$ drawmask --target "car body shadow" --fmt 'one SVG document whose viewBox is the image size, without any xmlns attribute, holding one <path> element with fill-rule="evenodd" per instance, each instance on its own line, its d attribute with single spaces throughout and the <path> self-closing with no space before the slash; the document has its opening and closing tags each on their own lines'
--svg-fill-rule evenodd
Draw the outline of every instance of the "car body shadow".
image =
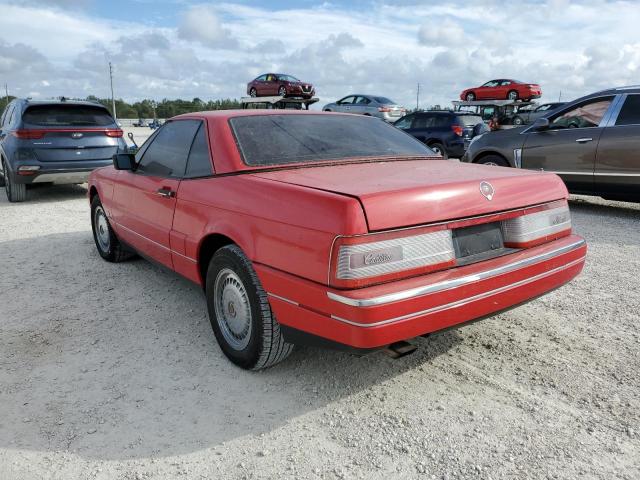
<svg viewBox="0 0 640 480">
<path fill-rule="evenodd" d="M 380 352 L 361 357 L 338 352 L 300 347 L 284 363 L 260 372 L 246 372 L 229 363 L 217 345 L 207 317 L 204 295 L 199 287 L 142 259 L 116 264 L 105 263 L 96 253 L 90 231 L 32 237 L 26 250 L 23 239 L 0 242 L 0 261 L 5 269 L 0 284 L 0 362 L 7 367 L 0 370 L 0 447 L 41 451 L 72 451 L 83 458 L 104 460 L 176 455 L 212 447 L 242 436 L 269 432 L 300 416 L 343 398 L 362 392 L 430 362 L 460 342 L 460 336 L 453 329 L 420 341 L 421 347 L 413 354 L 394 361 Z"/>
<path fill-rule="evenodd" d="M 14 204 L 15 205 L 30 204 L 38 204 L 56 202 L 68 200 L 74 200 L 87 195 L 87 184 L 57 185 L 43 184 L 34 184 L 28 185 L 26 201 Z M 0 203 L 8 203 L 6 195 L 4 191 L 4 187 L 1 187 L 2 192 L 0 195 Z"/>
</svg>

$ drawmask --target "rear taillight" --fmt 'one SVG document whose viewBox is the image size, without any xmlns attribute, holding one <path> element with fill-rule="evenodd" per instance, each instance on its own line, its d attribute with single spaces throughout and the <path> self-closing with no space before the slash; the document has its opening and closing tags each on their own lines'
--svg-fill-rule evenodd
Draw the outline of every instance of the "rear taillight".
<svg viewBox="0 0 640 480">
<path fill-rule="evenodd" d="M 36 174 L 40 168 L 40 166 L 34 166 L 24 165 L 19 167 L 18 167 L 17 171 L 18 175 L 27 176 Z"/>
<path fill-rule="evenodd" d="M 526 248 L 541 244 L 571 234 L 571 218 L 568 206 L 566 202 L 562 205 L 509 219 L 502 222 L 502 228 L 504 243 L 506 247 L 517 248 Z"/>
<path fill-rule="evenodd" d="M 463 135 L 463 127 L 459 125 L 452 125 L 452 127 L 451 127 L 453 131 L 456 135 L 461 136 Z"/>
<path fill-rule="evenodd" d="M 391 108 L 387 107 L 378 107 L 378 111 L 381 112 L 391 112 L 392 110 Z"/>
<path fill-rule="evenodd" d="M 354 288 L 369 284 L 392 280 L 397 278 L 425 273 L 450 267 L 455 264 L 455 254 L 453 246 L 451 230 L 441 229 L 440 230 L 406 236 L 401 233 L 375 234 L 358 237 L 350 237 L 338 238 L 334 246 L 335 258 L 332 262 L 334 266 L 333 278 L 336 286 L 348 288 Z"/>
<path fill-rule="evenodd" d="M 123 137 L 123 131 L 120 129 L 106 129 L 105 132 L 106 136 L 111 137 L 118 138 Z"/>
<path fill-rule="evenodd" d="M 40 139 L 44 137 L 46 131 L 42 130 L 22 129 L 12 131 L 12 135 L 20 139 Z"/>
</svg>

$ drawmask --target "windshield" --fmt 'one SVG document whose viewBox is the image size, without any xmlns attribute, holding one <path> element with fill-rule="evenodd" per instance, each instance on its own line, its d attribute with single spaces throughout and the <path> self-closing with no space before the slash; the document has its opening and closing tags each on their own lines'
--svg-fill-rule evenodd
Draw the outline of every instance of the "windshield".
<svg viewBox="0 0 640 480">
<path fill-rule="evenodd" d="M 339 160 L 357 157 L 409 157 L 434 155 L 430 149 L 409 135 L 379 119 L 371 117 L 321 114 L 293 114 L 291 115 L 258 115 L 232 118 L 229 122 L 234 133 L 243 161 L 250 166 L 266 166 Z"/>
<path fill-rule="evenodd" d="M 299 82 L 300 80 L 290 75 L 280 75 L 278 76 L 279 80 L 284 81 L 295 82 Z"/>
<path fill-rule="evenodd" d="M 395 105 L 395 102 L 390 99 L 386 97 L 374 97 L 374 99 L 377 103 L 389 105 Z"/>
<path fill-rule="evenodd" d="M 471 127 L 483 122 L 482 118 L 480 116 L 474 115 L 461 115 L 459 116 L 460 120 L 465 127 Z"/>
<path fill-rule="evenodd" d="M 28 108 L 23 115 L 23 119 L 24 123 L 32 125 L 52 127 L 77 126 L 97 126 L 99 127 L 111 125 L 115 122 L 108 111 L 104 108 L 85 105 L 35 105 Z"/>
</svg>

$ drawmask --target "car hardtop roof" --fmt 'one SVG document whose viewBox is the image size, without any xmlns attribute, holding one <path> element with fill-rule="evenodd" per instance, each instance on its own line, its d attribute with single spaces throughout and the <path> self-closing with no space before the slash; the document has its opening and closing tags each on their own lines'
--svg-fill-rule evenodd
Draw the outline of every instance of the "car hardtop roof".
<svg viewBox="0 0 640 480">
<path fill-rule="evenodd" d="M 28 98 L 22 98 L 18 99 L 28 105 L 65 105 L 67 104 L 72 105 L 76 105 L 97 106 L 102 107 L 106 109 L 107 107 L 96 101 L 88 100 L 82 100 L 60 99 L 39 100 L 35 100 Z"/>
<path fill-rule="evenodd" d="M 203 118 L 218 121 L 232 118 L 249 116 L 272 115 L 329 115 L 354 116 L 350 114 L 339 112 L 330 112 L 286 109 L 232 109 L 230 110 L 222 110 L 206 111 L 187 113 L 172 117 L 167 120 L 196 118 L 201 119 Z M 375 120 L 375 117 L 366 117 Z"/>
</svg>

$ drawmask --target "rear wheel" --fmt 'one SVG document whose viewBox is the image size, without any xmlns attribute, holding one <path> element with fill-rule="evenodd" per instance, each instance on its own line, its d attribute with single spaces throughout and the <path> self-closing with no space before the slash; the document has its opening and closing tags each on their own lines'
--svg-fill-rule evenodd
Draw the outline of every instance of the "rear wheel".
<svg viewBox="0 0 640 480">
<path fill-rule="evenodd" d="M 120 243 L 111 227 L 103 207 L 97 194 L 91 202 L 91 216 L 93 236 L 98 252 L 102 258 L 110 262 L 119 262 L 133 257 L 135 254 L 125 249 Z"/>
<path fill-rule="evenodd" d="M 444 159 L 448 159 L 448 155 L 445 148 L 443 144 L 438 142 L 436 142 L 429 145 L 429 148 L 435 153 L 442 156 Z"/>
<path fill-rule="evenodd" d="M 209 316 L 214 333 L 223 352 L 231 361 L 242 368 L 256 370 L 269 367 L 285 359 L 293 349 L 293 345 L 285 342 L 278 323 L 271 310 L 267 296 L 249 260 L 237 245 L 229 245 L 218 250 L 212 258 L 207 271 L 206 282 L 206 293 Z"/>
<path fill-rule="evenodd" d="M 507 95 L 507 99 L 514 101 L 518 99 L 518 92 L 514 90 L 510 90 Z"/>
<path fill-rule="evenodd" d="M 476 98 L 475 94 L 472 92 L 468 92 L 465 97 L 467 101 L 474 101 Z"/>
<path fill-rule="evenodd" d="M 3 175 L 3 179 L 5 190 L 6 195 L 9 202 L 23 202 L 26 198 L 26 184 L 19 184 L 14 182 L 11 177 L 7 169 L 6 163 L 3 161 L 2 167 Z"/>
<path fill-rule="evenodd" d="M 519 126 L 524 124 L 524 120 L 519 116 L 517 116 L 513 118 L 513 125 Z"/>
<path fill-rule="evenodd" d="M 285 97 L 287 93 L 286 88 L 285 86 L 281 86 L 278 91 L 278 95 L 282 97 Z"/>
<path fill-rule="evenodd" d="M 488 155 L 483 157 L 475 163 L 481 164 L 495 166 L 509 167 L 510 166 L 506 160 L 502 157 L 498 155 Z"/>
</svg>

